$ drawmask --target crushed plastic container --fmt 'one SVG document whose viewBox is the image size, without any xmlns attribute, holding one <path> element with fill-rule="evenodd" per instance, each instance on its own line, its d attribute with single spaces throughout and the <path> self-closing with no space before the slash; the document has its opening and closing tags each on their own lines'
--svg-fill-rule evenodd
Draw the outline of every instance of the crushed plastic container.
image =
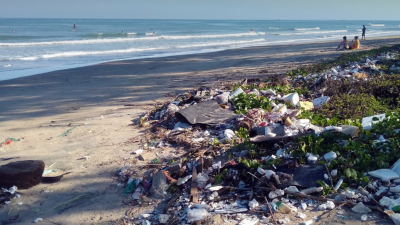
<svg viewBox="0 0 400 225">
<path fill-rule="evenodd" d="M 327 103 L 329 101 L 330 97 L 326 96 L 322 96 L 322 97 L 317 98 L 313 100 L 313 105 L 317 108 L 321 108 L 323 104 Z"/>
<path fill-rule="evenodd" d="M 299 96 L 297 92 L 289 94 L 288 94 L 282 97 L 282 98 L 286 103 L 290 103 L 294 106 L 298 106 L 299 104 Z"/>
<path fill-rule="evenodd" d="M 207 217 L 209 216 L 208 210 L 200 208 L 202 209 L 188 209 L 187 214 L 188 222 L 193 222 L 203 220 Z"/>
<path fill-rule="evenodd" d="M 337 158 L 337 154 L 335 152 L 331 151 L 332 152 L 329 152 L 324 155 L 324 159 L 328 161 L 331 161 Z"/>
<path fill-rule="evenodd" d="M 230 92 L 229 99 L 233 98 L 238 95 L 242 93 L 244 93 L 244 92 L 240 87 L 238 88 L 231 93 Z"/>
</svg>

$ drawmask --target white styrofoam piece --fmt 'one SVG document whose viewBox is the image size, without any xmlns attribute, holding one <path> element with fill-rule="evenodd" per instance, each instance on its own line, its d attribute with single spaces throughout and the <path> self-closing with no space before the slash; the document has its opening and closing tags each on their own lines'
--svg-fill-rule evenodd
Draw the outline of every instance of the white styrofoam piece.
<svg viewBox="0 0 400 225">
<path fill-rule="evenodd" d="M 323 96 L 318 98 L 317 98 L 313 100 L 313 105 L 318 108 L 321 108 L 323 104 L 324 104 L 329 101 L 330 97 L 328 96 Z"/>
<path fill-rule="evenodd" d="M 374 124 L 378 122 L 378 121 L 373 121 L 374 116 L 375 117 L 379 119 L 379 121 L 382 121 L 386 118 L 385 114 L 380 114 L 378 115 L 371 116 L 367 117 L 364 117 L 362 120 L 362 125 L 365 130 L 366 130 L 372 129 L 372 124 Z"/>
<path fill-rule="evenodd" d="M 380 179 L 384 181 L 388 181 L 390 180 L 399 178 L 399 175 L 394 171 L 390 169 L 378 169 L 380 170 L 376 170 L 368 172 L 368 174 L 372 176 Z"/>
</svg>

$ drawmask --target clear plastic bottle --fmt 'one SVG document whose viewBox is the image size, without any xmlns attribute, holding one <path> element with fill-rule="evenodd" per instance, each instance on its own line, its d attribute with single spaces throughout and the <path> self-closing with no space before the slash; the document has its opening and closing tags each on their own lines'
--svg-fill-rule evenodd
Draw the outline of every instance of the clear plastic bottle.
<svg viewBox="0 0 400 225">
<path fill-rule="evenodd" d="M 292 210 L 289 206 L 284 203 L 280 201 L 276 203 L 276 204 L 278 208 L 278 212 L 284 214 L 289 214 L 293 211 Z"/>
</svg>

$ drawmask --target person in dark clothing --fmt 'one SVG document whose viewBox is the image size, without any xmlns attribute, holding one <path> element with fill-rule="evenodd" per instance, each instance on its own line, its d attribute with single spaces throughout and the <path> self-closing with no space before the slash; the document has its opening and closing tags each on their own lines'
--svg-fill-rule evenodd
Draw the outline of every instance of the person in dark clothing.
<svg viewBox="0 0 400 225">
<path fill-rule="evenodd" d="M 363 26 L 362 32 L 362 36 L 361 40 L 365 40 L 365 34 L 366 28 L 364 24 Z"/>
<path fill-rule="evenodd" d="M 350 49 L 349 44 L 348 40 L 347 42 L 347 38 L 348 37 L 344 36 L 342 41 L 336 49 L 337 50 L 341 50 Z"/>
</svg>

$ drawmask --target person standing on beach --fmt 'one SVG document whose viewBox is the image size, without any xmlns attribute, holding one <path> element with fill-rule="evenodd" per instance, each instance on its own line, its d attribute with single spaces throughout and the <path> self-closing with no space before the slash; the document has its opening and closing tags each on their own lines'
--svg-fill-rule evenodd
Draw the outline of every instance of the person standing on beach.
<svg viewBox="0 0 400 225">
<path fill-rule="evenodd" d="M 363 26 L 362 32 L 362 36 L 361 40 L 365 40 L 365 33 L 366 29 L 364 24 Z"/>
</svg>

